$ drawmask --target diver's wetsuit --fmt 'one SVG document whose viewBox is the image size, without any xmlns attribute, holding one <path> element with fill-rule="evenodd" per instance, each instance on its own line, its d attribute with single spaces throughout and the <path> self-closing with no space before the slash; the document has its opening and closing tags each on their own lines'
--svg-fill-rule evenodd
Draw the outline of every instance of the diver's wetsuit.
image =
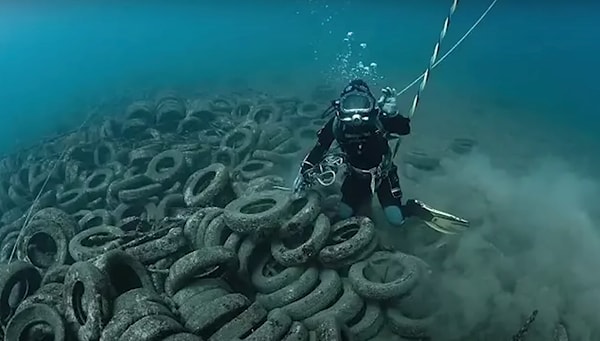
<svg viewBox="0 0 600 341">
<path fill-rule="evenodd" d="M 331 118 L 317 133 L 318 139 L 316 144 L 306 157 L 302 165 L 301 171 L 304 172 L 320 162 L 334 141 L 338 143 L 345 156 L 349 169 L 348 174 L 342 185 L 342 202 L 347 205 L 355 212 L 364 204 L 372 198 L 372 178 L 368 170 L 380 170 L 379 180 L 374 189 L 383 208 L 394 206 L 400 209 L 402 216 L 400 220 L 413 214 L 402 203 L 402 194 L 396 167 L 391 159 L 391 152 L 386 135 L 390 133 L 398 135 L 407 135 L 411 132 L 410 119 L 400 115 L 390 116 L 379 114 L 376 122 L 370 122 L 356 127 L 340 123 L 336 117 Z"/>
</svg>

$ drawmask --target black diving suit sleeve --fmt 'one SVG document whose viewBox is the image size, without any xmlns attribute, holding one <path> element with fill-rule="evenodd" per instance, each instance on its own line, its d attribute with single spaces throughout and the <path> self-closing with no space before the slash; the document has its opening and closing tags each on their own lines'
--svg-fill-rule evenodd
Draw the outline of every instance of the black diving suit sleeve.
<svg viewBox="0 0 600 341">
<path fill-rule="evenodd" d="M 399 114 L 393 116 L 385 116 L 381 117 L 381 121 L 385 131 L 390 134 L 403 135 L 407 135 L 411 133 L 410 119 Z"/>
<path fill-rule="evenodd" d="M 331 146 L 335 139 L 333 131 L 333 126 L 334 118 L 331 118 L 317 133 L 317 142 L 311 150 L 307 155 L 302 163 L 301 168 L 302 173 L 311 168 L 322 161 L 325 155 Z"/>
</svg>

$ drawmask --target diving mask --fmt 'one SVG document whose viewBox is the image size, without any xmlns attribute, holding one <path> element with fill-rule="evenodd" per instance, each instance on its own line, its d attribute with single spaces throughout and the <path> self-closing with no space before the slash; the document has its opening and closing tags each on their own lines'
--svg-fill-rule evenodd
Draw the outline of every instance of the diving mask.
<svg viewBox="0 0 600 341">
<path fill-rule="evenodd" d="M 342 122 L 361 123 L 370 120 L 372 116 L 375 112 L 376 102 L 368 87 L 364 81 L 356 80 L 352 82 L 345 88 L 340 97 L 335 103 L 337 115 Z"/>
</svg>

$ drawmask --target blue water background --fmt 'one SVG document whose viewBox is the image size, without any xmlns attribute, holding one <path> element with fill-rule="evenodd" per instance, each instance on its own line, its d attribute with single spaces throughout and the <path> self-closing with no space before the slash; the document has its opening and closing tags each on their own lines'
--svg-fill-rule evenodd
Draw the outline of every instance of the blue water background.
<svg viewBox="0 0 600 341">
<path fill-rule="evenodd" d="M 426 65 L 451 1 L 356 1 L 201 1 L 197 3 L 133 2 L 26 4 L 3 3 L 0 7 L 0 152 L 5 152 L 61 129 L 77 127 L 86 117 L 86 107 L 137 90 L 168 86 L 193 88 L 222 89 L 237 84 L 292 93 L 310 89 L 327 80 L 341 85 L 349 68 L 338 61 L 345 58 L 353 66 L 358 60 L 378 65 L 365 77 L 378 86 L 391 84 L 401 89 L 420 74 Z M 598 103 L 598 50 L 600 6 L 589 3 L 508 1 L 499 0 L 497 6 L 464 43 L 434 71 L 422 103 L 425 109 L 434 101 L 455 98 L 456 102 L 448 102 L 446 115 L 461 120 L 462 102 L 478 103 L 478 107 L 503 109 L 497 112 L 517 125 L 526 121 L 530 129 L 543 129 L 549 140 L 578 141 L 577 150 L 594 159 L 600 140 L 595 137 L 600 126 Z M 460 37 L 489 5 L 489 1 L 461 1 L 442 48 L 442 54 Z M 415 87 L 403 98 L 408 106 Z M 353 32 L 352 41 L 345 41 L 348 32 Z"/>
</svg>

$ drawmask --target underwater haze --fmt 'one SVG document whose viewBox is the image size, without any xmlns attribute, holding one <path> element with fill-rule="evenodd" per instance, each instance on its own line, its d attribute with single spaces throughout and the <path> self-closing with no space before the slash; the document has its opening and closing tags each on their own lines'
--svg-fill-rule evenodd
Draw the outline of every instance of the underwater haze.
<svg viewBox="0 0 600 341">
<path fill-rule="evenodd" d="M 454 252 L 433 267 L 440 270 L 439 285 L 447 294 L 442 298 L 445 324 L 433 328 L 434 340 L 462 340 L 483 325 L 491 326 L 487 335 L 476 334 L 486 340 L 508 340 L 533 310 L 540 310 L 529 334 L 532 340 L 549 340 L 554 326 L 560 322 L 567 326 L 572 340 L 600 340 L 600 274 L 597 270 L 600 257 L 600 157 L 600 129 L 598 48 L 600 5 L 592 2 L 501 0 L 455 51 L 433 70 L 412 123 L 413 133 L 403 140 L 402 149 L 419 148 L 434 154 L 444 149 L 453 138 L 465 137 L 478 141 L 476 154 L 442 161 L 444 172 L 431 175 L 418 173 L 402 174 L 403 191 L 476 222 L 477 227 L 465 235 Z M 111 103 L 125 103 L 156 89 L 174 88 L 186 93 L 221 93 L 248 88 L 283 96 L 310 94 L 315 87 L 326 83 L 340 89 L 352 78 L 364 78 L 376 90 L 389 85 L 401 90 L 421 75 L 426 68 L 452 1 L 423 1 L 296 0 L 286 1 L 104 2 L 0 3 L 0 153 L 5 154 L 54 134 L 77 128 L 95 107 L 112 108 Z M 441 48 L 441 56 L 455 44 L 488 7 L 492 0 L 464 0 L 459 3 Z M 412 231 L 386 230 L 391 242 L 411 250 Z M 418 83 L 400 96 L 401 111 L 408 111 Z"/>
</svg>

